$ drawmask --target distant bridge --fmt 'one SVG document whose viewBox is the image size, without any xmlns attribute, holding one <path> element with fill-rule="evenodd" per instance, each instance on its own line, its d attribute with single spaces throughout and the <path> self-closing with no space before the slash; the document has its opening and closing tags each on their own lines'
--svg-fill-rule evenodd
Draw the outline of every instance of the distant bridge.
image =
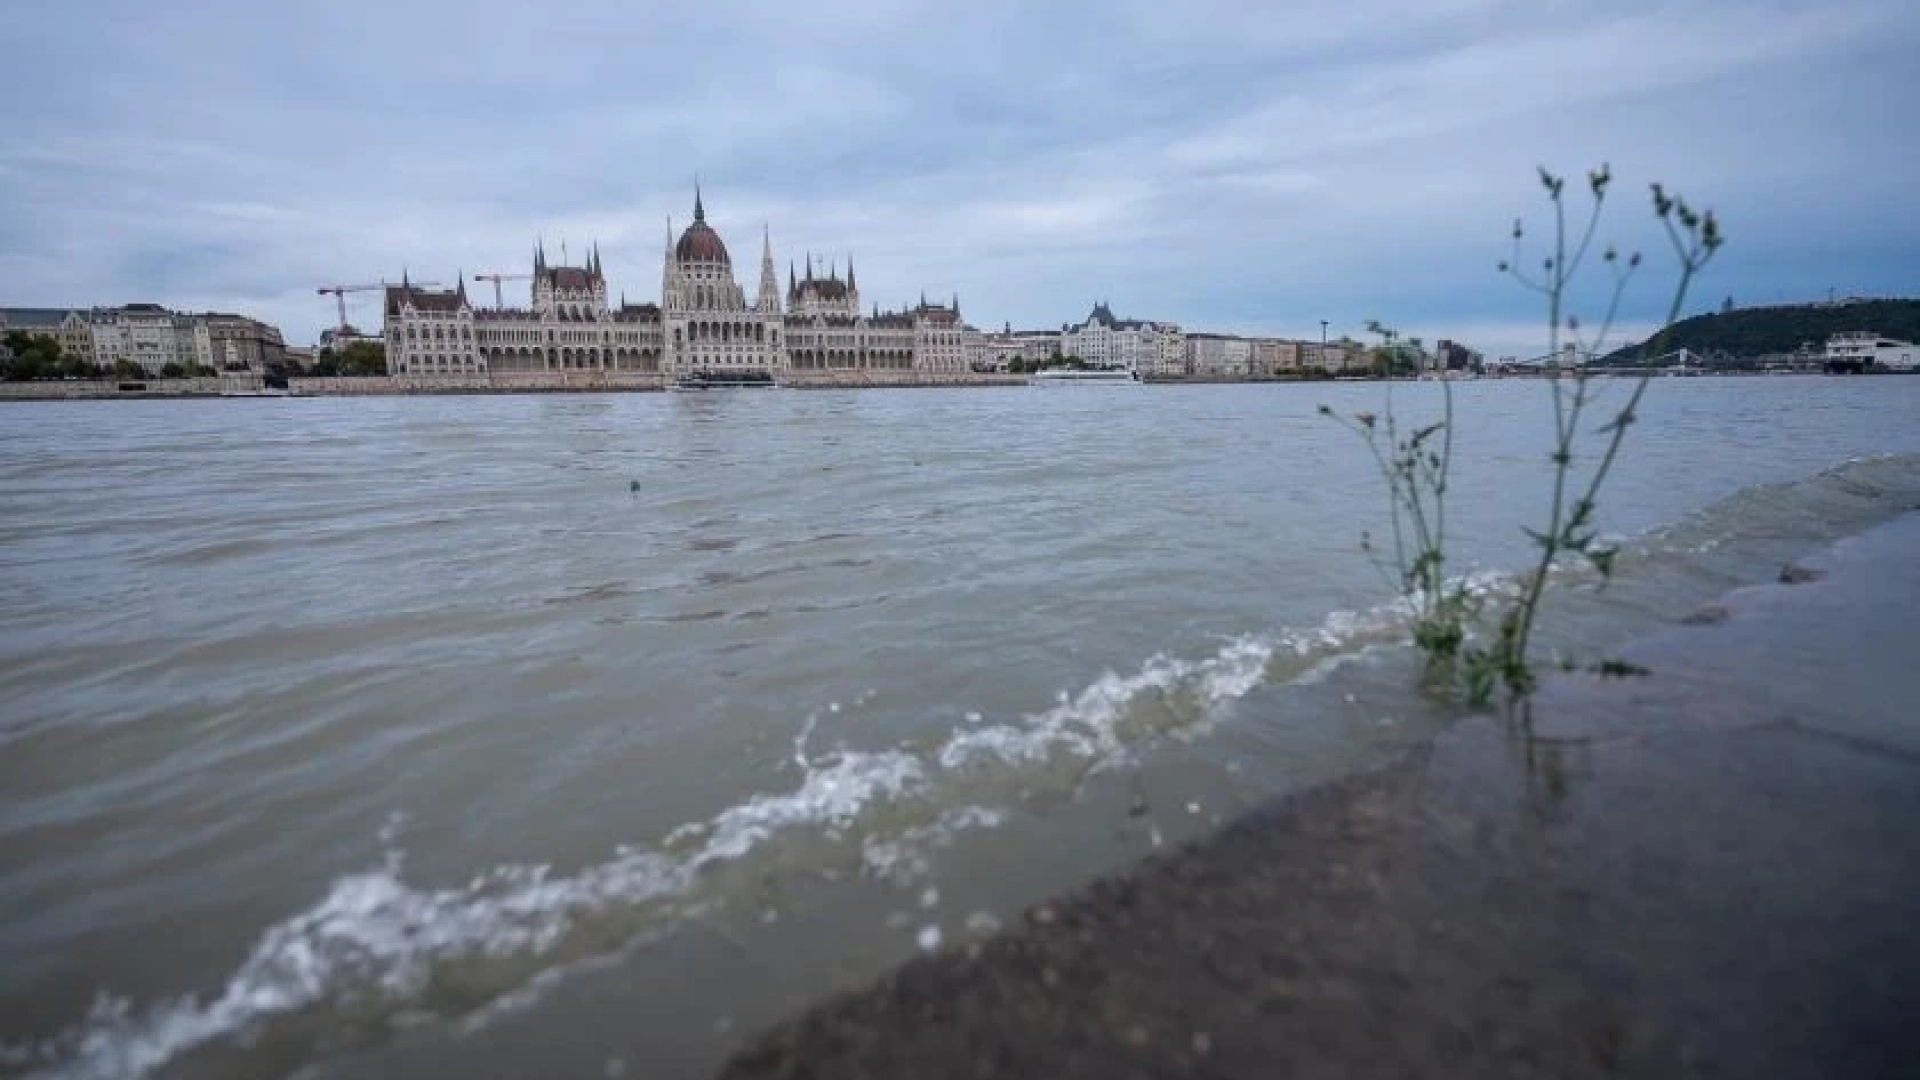
<svg viewBox="0 0 1920 1080">
<path fill-rule="evenodd" d="M 1493 366 L 1509 372 L 1521 371 L 1549 376 L 1578 371 L 1591 374 L 1628 375 L 1645 373 L 1649 368 L 1668 374 L 1693 374 L 1706 370 L 1705 357 L 1687 348 L 1680 348 L 1645 361 L 1615 361 L 1610 364 L 1591 352 L 1582 354 L 1570 349 L 1525 359 L 1503 361 Z"/>
</svg>

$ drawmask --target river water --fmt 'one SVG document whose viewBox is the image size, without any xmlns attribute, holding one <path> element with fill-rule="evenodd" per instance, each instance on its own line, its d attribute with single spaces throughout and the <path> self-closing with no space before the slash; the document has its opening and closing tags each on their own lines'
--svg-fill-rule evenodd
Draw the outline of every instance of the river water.
<svg viewBox="0 0 1920 1080">
<path fill-rule="evenodd" d="M 1362 446 L 1315 409 L 1379 409 L 1380 384 L 13 404 L 0 413 L 0 1077 L 687 1076 L 708 1072 L 758 1026 L 928 947 L 958 947 L 1039 898 L 1186 838 L 1269 796 L 1388 760 L 1451 718 L 1418 693 L 1389 588 L 1357 546 L 1362 531 L 1385 535 L 1384 501 Z M 1570 572 L 1554 588 L 1547 645 L 1590 658 L 1808 550 L 1920 505 L 1920 378 L 1661 379 L 1602 500 L 1601 524 L 1628 544 L 1610 589 Z M 1507 380 L 1459 385 L 1454 567 L 1496 598 L 1529 553 L 1522 533 L 1547 494 L 1548 386 Z M 1430 415 L 1437 386 L 1395 387 L 1403 411 Z"/>
</svg>

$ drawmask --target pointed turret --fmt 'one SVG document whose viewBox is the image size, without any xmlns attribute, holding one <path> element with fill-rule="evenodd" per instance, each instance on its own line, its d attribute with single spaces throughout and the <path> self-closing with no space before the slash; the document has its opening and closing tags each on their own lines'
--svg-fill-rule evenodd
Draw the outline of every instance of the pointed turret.
<svg viewBox="0 0 1920 1080">
<path fill-rule="evenodd" d="M 759 309 L 765 315 L 779 312 L 779 302 L 777 276 L 771 252 L 770 239 L 770 228 L 763 223 L 763 247 L 759 303 Z"/>
<path fill-rule="evenodd" d="M 848 275 L 846 283 L 850 291 L 856 289 L 856 283 L 854 265 L 851 254 L 849 257 L 849 264 Z"/>
<path fill-rule="evenodd" d="M 677 291 L 673 288 L 676 268 L 676 256 L 671 215 L 668 214 L 666 224 L 666 241 L 663 259 L 661 298 L 662 310 L 679 310 Z"/>
<path fill-rule="evenodd" d="M 467 298 L 464 281 L 464 270 L 462 269 L 457 272 L 457 285 L 456 294 L 461 306 L 466 306 Z"/>
<path fill-rule="evenodd" d="M 957 321 L 959 315 L 959 303 L 957 291 L 952 296 L 951 309 Z"/>
<path fill-rule="evenodd" d="M 703 203 L 700 186 L 698 179 L 696 177 L 696 198 L 694 206 L 695 223 L 704 223 L 705 219 Z"/>
<path fill-rule="evenodd" d="M 798 290 L 797 278 L 795 272 L 794 265 L 790 260 L 789 269 L 789 292 L 790 296 L 797 296 Z"/>
</svg>

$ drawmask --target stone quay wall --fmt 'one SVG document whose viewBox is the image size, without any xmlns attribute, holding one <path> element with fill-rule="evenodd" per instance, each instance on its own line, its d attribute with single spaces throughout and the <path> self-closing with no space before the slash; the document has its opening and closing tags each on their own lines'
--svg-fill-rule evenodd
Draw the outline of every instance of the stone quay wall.
<svg viewBox="0 0 1920 1080">
<path fill-rule="evenodd" d="M 664 388 L 664 377 L 657 373 L 571 371 L 539 373 L 490 373 L 474 375 L 300 378 L 289 378 L 288 391 L 295 396 L 346 396 L 501 393 L 658 391 Z"/>
<path fill-rule="evenodd" d="M 348 377 L 289 377 L 285 394 L 300 397 L 342 397 L 455 394 L 648 392 L 666 390 L 669 380 L 661 373 L 571 371 L 461 375 Z M 0 400 L 36 400 L 203 397 L 259 393 L 267 388 L 260 376 L 226 376 L 214 378 L 119 380 L 53 380 L 0 384 Z M 1007 375 L 856 372 L 789 372 L 780 380 L 783 387 L 802 389 L 843 389 L 1018 386 L 1026 384 L 1025 376 Z"/>
<path fill-rule="evenodd" d="M 261 389 L 261 380 L 256 376 L 207 378 L 102 380 L 48 380 L 21 382 L 0 382 L 0 400 L 52 400 L 174 397 L 204 397 Z"/>
<path fill-rule="evenodd" d="M 799 389 L 824 389 L 1017 386 L 1026 384 L 1026 377 L 1012 375 L 946 374 L 903 372 L 851 371 L 790 371 L 783 376 L 781 384 L 785 387 Z"/>
</svg>

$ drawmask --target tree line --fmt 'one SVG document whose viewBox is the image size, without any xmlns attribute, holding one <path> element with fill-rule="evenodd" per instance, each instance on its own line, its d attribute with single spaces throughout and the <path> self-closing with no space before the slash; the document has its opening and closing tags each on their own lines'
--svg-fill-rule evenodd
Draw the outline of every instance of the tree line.
<svg viewBox="0 0 1920 1080">
<path fill-rule="evenodd" d="M 1015 357 L 1008 362 L 1007 369 L 1010 374 L 1028 374 L 1052 369 L 1087 370 L 1088 364 L 1079 356 L 1056 353 L 1048 357 L 1033 359 Z"/>
<path fill-rule="evenodd" d="M 362 377 L 383 376 L 387 374 L 385 353 L 383 345 L 358 340 L 337 351 L 330 348 L 321 350 L 310 371 L 301 372 L 297 363 L 289 362 L 291 369 L 288 374 L 305 374 L 317 377 Z"/>
<path fill-rule="evenodd" d="M 53 379 L 142 379 L 151 377 L 147 370 L 133 361 L 121 359 L 110 365 L 96 363 L 61 352 L 57 340 L 51 337 L 31 334 L 20 330 L 10 330 L 1 338 L 0 380 L 18 382 Z M 169 362 L 159 371 L 162 378 L 211 377 L 218 373 L 210 367 Z"/>
</svg>

